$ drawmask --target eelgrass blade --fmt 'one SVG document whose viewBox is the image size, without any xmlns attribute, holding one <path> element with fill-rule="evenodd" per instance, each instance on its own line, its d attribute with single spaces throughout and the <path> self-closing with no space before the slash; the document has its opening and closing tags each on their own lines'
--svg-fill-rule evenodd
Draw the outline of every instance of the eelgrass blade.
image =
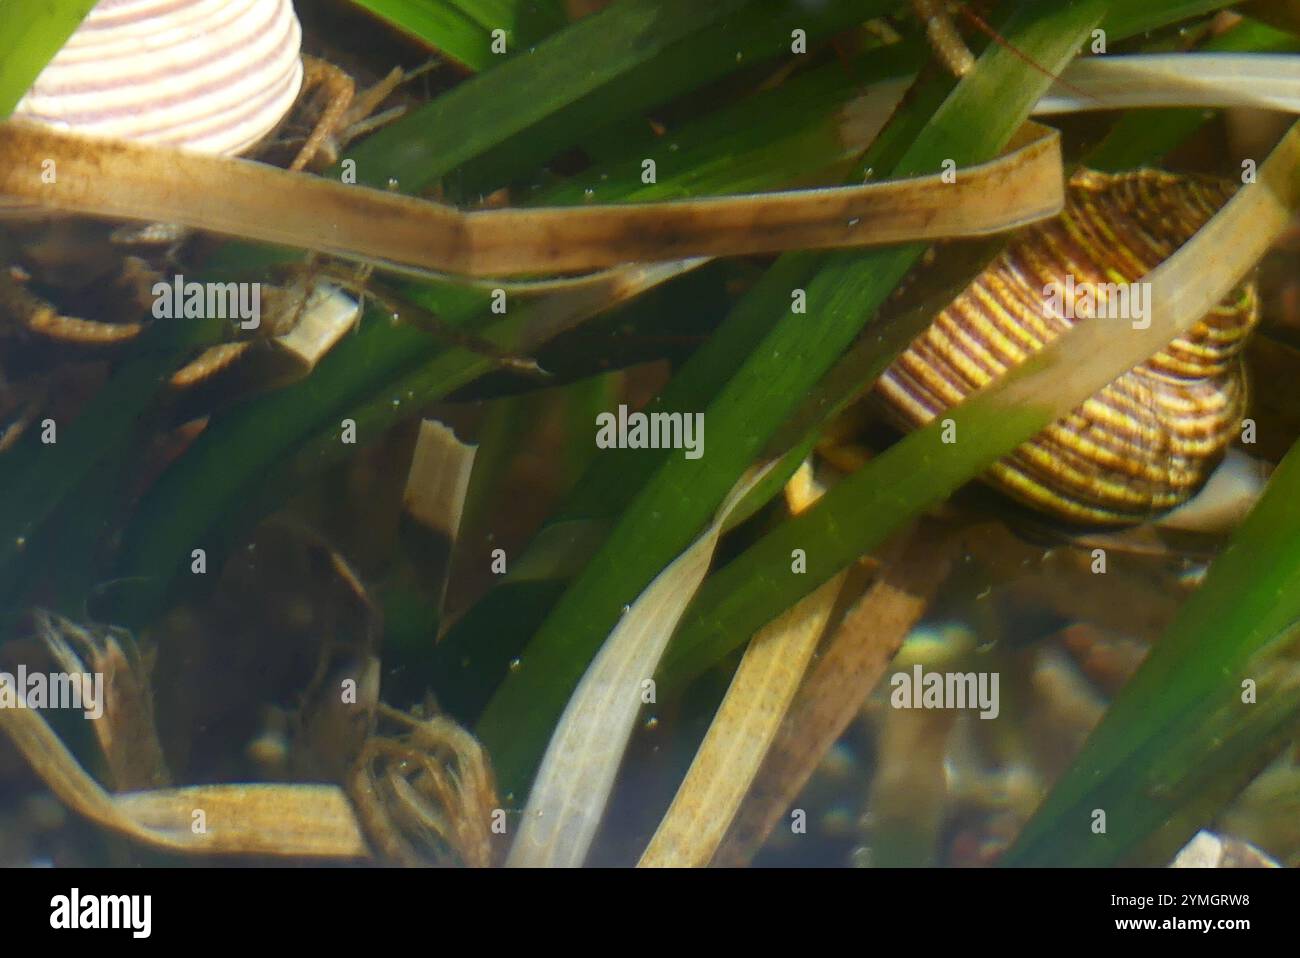
<svg viewBox="0 0 1300 958">
<path fill-rule="evenodd" d="M 21 562 L 29 545 L 64 497 L 75 489 L 83 478 L 107 459 L 131 448 L 130 437 L 140 425 L 140 410 L 146 408 L 158 392 L 159 357 L 172 368 L 180 366 L 197 347 L 216 341 L 220 334 L 220 319 L 168 326 L 160 324 L 148 332 L 141 355 L 122 366 L 101 392 L 92 430 L 78 431 L 81 441 L 73 443 L 71 435 L 60 435 L 60 442 L 44 444 L 32 437 L 0 459 L 0 530 L 0 597 L 4 596 L 16 578 L 12 573 L 12 565 Z"/>
<path fill-rule="evenodd" d="M 378 439 L 388 422 L 381 416 L 421 409 L 438 390 L 443 395 L 498 366 L 495 358 L 456 348 L 426 362 L 430 335 L 410 326 L 394 329 L 376 323 L 362 329 L 345 348 L 329 353 L 309 378 L 270 397 L 249 404 L 213 423 L 142 504 L 124 549 L 128 562 L 120 612 L 135 617 L 154 611 L 163 598 L 180 561 L 198 541 L 218 545 L 225 533 L 213 527 L 213 518 L 240 508 L 240 494 L 256 495 L 259 481 L 286 448 L 300 443 L 324 422 L 330 423 L 332 447 L 341 450 L 345 417 L 353 422 L 362 443 Z M 695 264 L 689 263 L 646 265 L 632 275 L 619 274 L 607 288 L 587 288 L 568 296 L 552 296 L 518 306 L 487 339 L 504 338 L 508 347 L 535 348 L 535 326 L 549 334 L 678 275 Z M 437 297 L 445 319 L 464 321 L 487 310 L 489 295 L 483 291 L 451 287 L 441 290 Z M 378 367 L 387 371 L 388 385 L 382 398 L 358 409 L 346 410 L 346 403 L 361 400 Z M 226 458 L 232 442 L 240 450 L 236 462 Z M 322 383 L 330 383 L 329 395 L 323 395 Z M 382 425 L 372 432 L 369 427 L 376 420 Z M 423 387 L 417 399 L 416 380 Z"/>
<path fill-rule="evenodd" d="M 385 132 L 387 145 L 352 153 L 363 172 L 392 152 L 395 157 L 417 154 L 420 173 L 407 185 L 414 189 L 476 156 L 439 118 L 444 111 L 473 128 L 475 149 L 484 150 L 509 140 L 518 129 L 511 105 L 515 96 L 535 100 L 535 88 L 549 78 L 571 70 L 574 51 L 586 44 L 585 62 L 596 72 L 575 79 L 571 95 L 579 97 L 643 70 L 636 84 L 639 100 L 620 87 L 599 103 L 587 101 L 565 112 L 561 130 L 578 131 L 737 68 L 732 52 L 754 59 L 769 59 L 788 49 L 788 31 L 775 49 L 766 31 L 785 22 L 777 20 L 762 29 L 742 16 L 719 30 L 704 29 L 717 22 L 712 9 L 685 13 L 665 25 L 671 36 L 659 37 L 646 24 L 656 22 L 652 3 L 634 2 L 606 12 L 599 44 L 554 40 L 526 58 L 526 75 L 503 101 L 500 88 L 464 85 L 445 95 L 454 99 L 425 117 L 436 122 L 398 123 Z M 252 404 L 248 437 L 233 430 L 201 439 L 195 453 L 230 439 L 203 467 L 201 485 L 215 492 L 225 485 L 226 495 L 168 498 L 167 488 L 179 490 L 196 475 L 183 467 L 163 477 L 162 489 L 148 499 L 142 515 L 159 515 L 147 506 L 150 502 L 186 502 L 184 512 L 201 530 L 213 527 L 240 496 L 256 492 L 257 470 L 246 470 L 249 436 L 260 449 L 264 444 L 259 422 L 307 421 L 315 431 L 336 425 L 339 405 L 366 396 L 376 399 L 392 385 L 392 378 L 437 350 L 426 336 L 408 328 L 387 328 L 371 320 L 361 334 L 342 343 L 313 374 L 311 385 Z M 68 457 L 57 468 L 38 450 L 14 449 L 6 457 L 5 468 L 30 478 L 35 498 L 27 501 L 0 533 L 3 540 L 22 549 L 35 525 L 32 518 L 49 515 L 65 492 L 100 461 L 103 436 L 112 434 L 118 421 L 138 420 L 157 394 L 147 388 L 166 379 L 183 358 L 170 354 L 139 366 L 138 376 L 117 377 L 84 416 L 61 434 L 58 449 Z M 434 308 L 452 323 L 488 315 L 483 294 L 444 285 Z M 231 243 L 224 261 L 248 273 L 260 270 L 275 258 L 265 250 Z M 862 11 L 858 0 L 842 0 L 809 22 L 827 32 Z M 497 173 L 516 176 L 527 168 L 529 154 L 513 148 L 492 162 Z M 479 358 L 459 353 L 451 360 L 453 384 L 486 371 Z M 170 580 L 171 563 L 139 572 L 160 596 Z M 298 433 L 279 433 L 267 455 L 278 456 L 298 443 Z M 699 53 L 734 42 L 740 45 L 725 58 Z M 205 344 L 210 333 L 193 327 L 190 348 Z M 648 82 L 661 66 L 671 82 Z M 673 39 L 696 38 L 703 46 L 673 44 Z M 153 526 L 151 535 L 165 535 L 167 522 Z M 784 7 L 784 0 L 764 0 L 767 8 Z M 675 69 L 664 65 L 665 50 L 674 57 Z M 140 564 L 128 553 L 127 567 L 142 569 Z"/>
<path fill-rule="evenodd" d="M 115 795 L 109 793 L 79 764 L 37 708 L 0 708 L 0 728 L 54 795 L 70 808 L 107 829 L 147 845 L 188 853 L 274 855 L 305 858 L 362 859 L 370 854 L 355 811 L 343 790 L 335 785 L 205 785 L 176 789 L 162 789 Z M 210 817 L 212 828 L 196 831 L 192 827 L 194 809 L 202 807 Z M 4 696 L 24 695 L 7 675 L 0 678 L 0 686 L 10 682 Z"/>
<path fill-rule="evenodd" d="M 847 574 L 840 573 L 755 634 L 683 782 L 638 863 L 638 867 L 701 867 L 709 864 L 752 785 L 770 745 L 775 738 L 832 611 Z"/>
<path fill-rule="evenodd" d="M 586 672 L 570 700 L 550 742 L 506 864 L 516 867 L 572 867 L 582 865 L 600 822 L 649 683 L 673 631 L 707 571 L 729 513 L 767 468 L 759 467 L 746 474 L 729 493 L 709 527 L 647 586 L 626 610 Z"/>
<path fill-rule="evenodd" d="M 475 2 L 451 2 L 447 0 L 351 0 L 356 4 L 405 33 L 427 44 L 439 53 L 476 72 L 487 69 L 535 43 L 565 24 L 559 6 L 546 0 L 479 0 Z M 501 31 L 499 38 L 492 35 L 495 30 Z"/>
<path fill-rule="evenodd" d="M 1001 457 L 1134 365 L 1153 355 L 1217 303 L 1256 263 L 1300 206 L 1300 127 L 1294 127 L 1259 168 L 1259 181 L 1240 191 L 1192 240 L 1144 279 L 1151 284 L 1152 322 L 1145 330 L 1091 322 L 1076 326 L 1025 364 L 951 410 L 946 418 L 964 439 L 948 445 L 940 441 L 940 421 L 912 433 L 830 491 L 814 508 L 776 528 L 706 583 L 664 660 L 664 685 L 675 685 L 707 667 L 757 627 L 860 555 L 878 545 L 905 520 L 940 501 Z M 792 576 L 784 571 L 792 548 L 808 550 L 808 575 Z"/>
<path fill-rule="evenodd" d="M 1292 54 L 1232 53 L 1182 53 L 1110 56 L 1077 60 L 1062 78 L 1071 85 L 1055 88 L 1036 106 L 1035 113 L 1076 112 L 1090 110 L 1162 106 L 1249 107 L 1295 113 L 1300 112 L 1300 56 Z"/>
<path fill-rule="evenodd" d="M 817 659 L 800 686 L 765 757 L 755 783 L 728 829 L 725 841 L 715 854 L 713 865 L 747 865 L 806 786 L 827 753 L 853 721 L 889 667 L 902 643 L 944 586 L 959 550 L 960 539 L 949 529 L 922 521 L 881 549 L 879 575 L 826 640 Z"/>
<path fill-rule="evenodd" d="M 1009 865 L 1112 865 L 1131 861 L 1151 833 L 1201 792 L 1211 791 L 1216 802 L 1225 803 L 1264 760 L 1257 746 L 1280 744 L 1276 734 L 1292 729 L 1300 700 L 1295 667 L 1295 624 L 1300 618 L 1300 450 L 1298 446 L 1278 465 L 1263 496 L 1138 671 L 1121 692 L 1074 762 L 1003 859 Z M 1203 823 L 1182 819 L 1142 856 L 1149 865 L 1169 855 Z M 1096 833 L 1092 824 L 1097 809 L 1105 813 L 1105 833 Z M 1200 806 L 1198 813 L 1211 818 L 1218 808 Z M 1254 697 L 1247 697 L 1247 680 L 1257 686 Z"/>
<path fill-rule="evenodd" d="M 249 502 L 248 517 L 264 514 L 325 467 L 345 457 L 351 448 L 339 443 L 339 422 L 345 416 L 355 421 L 361 436 L 376 435 L 421 407 L 493 368 L 490 359 L 460 350 L 438 351 L 425 336 L 409 328 L 391 328 L 372 321 L 356 336 L 343 341 L 314 372 L 310 381 L 255 401 L 235 411 L 200 438 L 185 460 L 177 463 L 142 504 L 140 516 L 172 516 L 185 503 L 184 522 L 138 520 L 128 542 L 122 572 L 135 581 L 153 583 L 148 602 L 141 596 L 130 604 L 133 620 L 142 615 L 162 596 L 176 567 L 175 556 L 187 554 L 195 537 L 208 540 L 207 530 L 231 528 L 218 522 L 237 502 Z M 854 77 L 890 77 L 906 64 L 886 57 L 875 73 L 870 68 L 841 80 L 839 95 L 819 100 L 823 112 L 796 109 L 798 105 L 752 113 L 743 107 L 698 124 L 698 132 L 684 131 L 677 141 L 710 169 L 691 166 L 662 174 L 653 188 L 641 183 L 637 165 L 623 173 L 616 161 L 591 173 L 605 201 L 634 196 L 652 200 L 679 195 L 684 181 L 700 192 L 726 188 L 730 171 L 713 166 L 708 146 L 744 160 L 756 173 L 747 182 L 757 188 L 775 188 L 806 172 L 809 151 L 840 162 L 862 145 L 841 118 L 841 105 L 855 92 Z M 406 291 L 406 299 L 439 315 L 444 323 L 457 328 L 491 318 L 484 292 L 444 284 Z M 515 352 L 532 350 L 540 341 L 520 335 L 529 326 L 527 313 L 516 309 L 492 328 L 476 328 L 477 334 Z M 311 439 L 285 460 L 285 450 L 297 447 L 304 432 L 279 434 L 281 463 L 272 476 L 265 475 L 260 440 L 268 431 L 259 423 L 274 423 L 276 430 L 295 422 L 311 423 Z M 452 678 L 455 690 L 443 693 L 450 698 L 463 692 L 467 682 Z M 196 481 L 202 485 L 202 496 L 188 491 Z M 536 199 L 544 204 L 553 198 L 548 191 Z M 709 350 L 727 350 L 726 341 Z M 328 397 L 344 397 L 337 407 Z"/>
<path fill-rule="evenodd" d="M 740 474 L 758 454 L 767 439 L 838 356 L 923 250 L 913 245 L 863 254 L 838 254 L 827 258 L 805 289 L 814 323 L 802 315 L 790 314 L 791 288 L 765 289 L 768 299 L 747 298 L 754 310 L 781 317 L 770 335 L 754 349 L 704 411 L 711 441 L 703 459 L 669 458 L 651 475 L 601 549 L 561 599 L 523 655 L 529 666 L 507 677 L 478 724 L 478 734 L 490 750 L 505 790 L 523 788 L 535 766 L 548 731 L 618 613 L 698 532 Z M 964 164 L 994 155 L 1021 124 L 1048 81 L 1018 57 L 997 46 L 989 50 L 901 156 L 891 175 L 904 175 L 940 167 L 946 158 Z M 1060 70 L 1106 11 L 1107 3 L 1091 2 L 1048 11 L 1029 3 L 1008 27 L 1010 42 L 1050 70 Z M 745 638 L 798 598 L 783 588 L 790 601 L 732 634 Z M 804 588 L 802 594 L 829 578 L 832 570 Z M 788 571 L 788 550 L 780 565 Z"/>
<path fill-rule="evenodd" d="M 1152 165 L 1203 126 L 1209 119 L 1205 110 L 1194 107 L 1133 111 L 1121 117 L 1100 142 L 1090 149 L 1083 159 L 1083 166 L 1104 171 L 1119 171 Z M 1249 52 L 1300 53 L 1300 38 L 1246 18 L 1226 33 L 1212 38 L 1199 48 L 1203 52 Z"/>
<path fill-rule="evenodd" d="M 96 0 L 6 0 L 3 13 L 4 33 L 0 40 L 0 120 L 6 119 L 34 82 L 44 67 L 63 45 L 95 4 Z"/>
<path fill-rule="evenodd" d="M 575 105 L 663 54 L 676 44 L 710 28 L 729 15 L 744 8 L 752 0 L 720 0 L 706 5 L 690 0 L 624 0 L 599 13 L 578 21 L 538 46 L 533 55 L 514 58 L 462 84 L 361 143 L 347 155 L 356 162 L 358 181 L 383 188 L 392 179 L 406 192 L 418 192 L 490 148 L 567 113 L 570 124 L 593 123 L 593 116 L 573 109 Z"/>
<path fill-rule="evenodd" d="M 481 71 L 505 59 L 492 53 L 490 31 L 450 3 L 413 0 L 352 0 L 356 4 L 402 32 L 427 44 L 437 53 L 473 72 Z"/>
<path fill-rule="evenodd" d="M 150 222 L 166 222 L 220 234 L 246 236 L 283 246 L 297 247 L 416 276 L 456 275 L 475 278 L 567 274 L 642 262 L 871 245 L 982 235 L 1017 228 L 1059 213 L 1064 195 L 1055 131 L 1044 131 L 1032 142 L 995 161 L 963 164 L 958 177 L 936 172 L 838 187 L 790 190 L 643 203 L 464 211 L 391 193 L 278 170 L 257 163 L 142 144 L 96 141 L 24 123 L 0 124 L 0 196 L 28 201 L 50 211 Z M 34 171 L 52 156 L 63 173 L 56 183 L 48 183 Z M 186 189 L 193 182 L 209 183 L 224 196 L 220 204 Z M 572 288 L 582 279 L 535 283 L 533 289 Z"/>
</svg>

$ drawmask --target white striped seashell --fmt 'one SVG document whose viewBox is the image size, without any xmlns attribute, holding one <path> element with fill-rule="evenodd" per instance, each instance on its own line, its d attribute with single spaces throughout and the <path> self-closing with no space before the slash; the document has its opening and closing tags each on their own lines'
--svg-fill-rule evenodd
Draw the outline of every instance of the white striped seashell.
<svg viewBox="0 0 1300 958">
<path fill-rule="evenodd" d="M 245 151 L 273 129 L 292 105 L 302 84 L 301 29 L 289 0 L 101 0 L 37 79 L 14 112 L 14 116 L 82 134 L 174 145 L 202 152 L 232 155 Z"/>
</svg>

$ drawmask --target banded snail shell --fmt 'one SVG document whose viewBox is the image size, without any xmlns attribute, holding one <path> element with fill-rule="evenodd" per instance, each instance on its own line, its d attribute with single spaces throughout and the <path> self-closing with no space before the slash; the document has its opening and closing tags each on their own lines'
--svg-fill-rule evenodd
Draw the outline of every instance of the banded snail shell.
<svg viewBox="0 0 1300 958">
<path fill-rule="evenodd" d="M 1082 170 L 1070 180 L 1064 213 L 1055 220 L 1019 232 L 1005 249 L 888 368 L 875 385 L 891 414 L 905 429 L 925 424 L 1068 329 L 1075 321 L 1045 306 L 1049 286 L 1064 287 L 1068 273 L 1077 286 L 1137 282 L 1198 230 L 1235 191 L 1231 183 L 1146 170 L 1114 175 Z M 1259 315 L 1254 282 L 1246 283 L 1163 351 L 1121 377 L 996 464 L 984 478 L 1019 501 L 1070 521 L 1097 524 L 1135 523 L 1182 503 L 1199 489 L 1238 432 L 1247 401 L 1241 350 Z"/>
<path fill-rule="evenodd" d="M 43 71 L 16 109 L 13 116 L 84 134 L 174 145 L 202 152 L 233 155 L 248 149 L 276 126 L 295 101 L 302 83 L 301 29 L 289 0 L 101 0 Z"/>
</svg>

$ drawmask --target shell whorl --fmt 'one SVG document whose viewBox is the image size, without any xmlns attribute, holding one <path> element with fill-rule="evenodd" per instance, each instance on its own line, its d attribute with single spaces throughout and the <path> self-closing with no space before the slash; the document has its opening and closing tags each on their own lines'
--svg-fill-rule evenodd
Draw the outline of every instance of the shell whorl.
<svg viewBox="0 0 1300 958">
<path fill-rule="evenodd" d="M 13 116 L 84 134 L 173 145 L 203 152 L 232 155 L 245 151 L 275 127 L 294 102 L 302 84 L 301 29 L 289 0 L 101 0 L 43 71 L 15 110 Z"/>
<path fill-rule="evenodd" d="M 887 369 L 875 386 L 893 417 L 906 428 L 921 426 L 1029 356 L 1077 322 L 1045 306 L 1044 290 L 1071 275 L 1076 285 L 1135 282 L 1170 255 L 1212 216 L 1236 189 L 1231 183 L 1146 170 L 1116 175 L 1082 171 L 1071 179 L 1062 216 L 1017 234 L 1006 248 Z M 999 462 L 985 478 L 1020 501 L 1071 521 L 1102 524 L 1135 523 L 1182 503 L 1201 486 L 1239 430 L 1246 403 L 1246 385 L 1240 351 L 1259 316 L 1254 284 L 1247 282 L 1160 353 L 1125 374 Z"/>
</svg>

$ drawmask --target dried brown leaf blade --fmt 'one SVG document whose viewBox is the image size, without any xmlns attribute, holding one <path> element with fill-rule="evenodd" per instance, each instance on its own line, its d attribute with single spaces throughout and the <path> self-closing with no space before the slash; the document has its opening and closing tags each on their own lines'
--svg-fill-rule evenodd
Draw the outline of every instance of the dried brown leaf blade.
<svg viewBox="0 0 1300 958">
<path fill-rule="evenodd" d="M 946 173 L 859 185 L 652 203 L 559 208 L 464 211 L 414 198 L 282 170 L 254 162 L 117 141 L 82 138 L 16 121 L 0 125 L 0 202 L 63 212 L 149 222 L 163 222 L 359 260 L 396 270 L 485 277 L 586 271 L 639 261 L 845 247 L 984 234 L 1012 229 L 1057 214 L 1063 205 L 1064 187 L 1057 133 L 1040 127 L 1035 138 L 993 161 Z M 42 161 L 55 160 L 55 182 L 44 182 Z"/>
<path fill-rule="evenodd" d="M 637 716 L 644 701 L 642 697 L 677 624 L 707 571 L 729 514 L 752 487 L 762 480 L 773 463 L 750 469 L 735 485 L 708 528 L 645 588 L 612 631 L 575 690 L 551 738 L 524 812 L 523 821 L 506 864 L 516 867 L 581 866 L 597 830 Z"/>
</svg>

